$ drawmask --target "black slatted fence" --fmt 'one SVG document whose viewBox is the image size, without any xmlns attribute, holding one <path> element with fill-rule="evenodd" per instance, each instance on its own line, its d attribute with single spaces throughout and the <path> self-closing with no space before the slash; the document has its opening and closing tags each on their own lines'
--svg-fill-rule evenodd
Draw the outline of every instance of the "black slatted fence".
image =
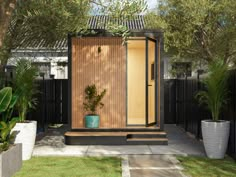
<svg viewBox="0 0 236 177">
<path fill-rule="evenodd" d="M 200 90 L 204 89 L 202 85 L 197 78 L 184 78 L 186 79 L 165 80 L 165 123 L 174 123 L 181 127 L 185 129 L 185 131 L 189 132 L 193 134 L 198 138 L 202 139 L 201 130 L 201 120 L 206 119 L 210 119 L 210 115 L 209 111 L 204 108 L 205 107 L 199 105 L 195 97 L 196 93 Z M 230 136 L 228 148 L 228 154 L 236 159 L 236 70 L 231 71 L 231 75 L 229 81 L 229 98 L 228 103 L 226 107 L 221 116 L 222 119 L 227 120 L 231 122 Z M 173 109 L 174 105 L 176 109 Z M 170 104 L 172 108 L 170 109 Z"/>
<path fill-rule="evenodd" d="M 174 79 L 168 79 L 170 80 L 165 80 L 164 84 L 164 111 L 165 119 L 164 119 L 166 124 L 175 124 L 176 122 L 176 105 L 175 101 L 176 97 L 176 80 Z"/>
<path fill-rule="evenodd" d="M 43 128 L 47 128 L 45 127 L 49 124 L 67 124 L 68 122 L 68 80 L 66 79 L 52 79 L 48 80 L 38 80 L 36 81 L 40 91 L 38 94 L 37 98 L 38 102 L 36 109 L 31 111 L 28 116 L 29 120 L 37 120 L 38 124 L 38 127 Z"/>
</svg>

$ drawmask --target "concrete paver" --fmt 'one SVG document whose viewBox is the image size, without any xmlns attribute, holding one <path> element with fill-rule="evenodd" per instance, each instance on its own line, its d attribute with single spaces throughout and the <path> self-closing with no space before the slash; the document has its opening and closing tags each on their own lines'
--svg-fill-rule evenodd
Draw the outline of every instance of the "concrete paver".
<svg viewBox="0 0 236 177">
<path fill-rule="evenodd" d="M 175 163 L 178 161 L 172 161 L 173 157 L 168 155 L 129 155 L 128 158 L 130 172 L 130 176 L 133 177 L 179 177 L 183 177 L 182 173 L 180 172 L 181 168 Z"/>
<path fill-rule="evenodd" d="M 129 157 L 128 155 L 129 167 L 135 168 L 134 167 L 138 168 L 155 167 L 162 167 L 166 168 L 171 167 L 173 166 L 167 155 L 130 155 Z"/>
<path fill-rule="evenodd" d="M 89 146 L 87 153 L 89 155 L 120 155 L 137 154 L 152 154 L 152 153 L 150 149 L 147 145 L 139 145 L 135 146 L 131 145 L 127 145 L 125 146 Z"/>
<path fill-rule="evenodd" d="M 167 169 L 165 170 L 148 170 L 141 169 L 137 170 L 132 170 L 130 171 L 131 175 L 131 177 L 183 177 L 178 170 Z"/>
<path fill-rule="evenodd" d="M 88 149 L 88 146 L 66 146 L 62 148 L 55 147 L 51 146 L 38 146 L 36 145 L 33 152 L 33 156 L 85 156 Z"/>
</svg>

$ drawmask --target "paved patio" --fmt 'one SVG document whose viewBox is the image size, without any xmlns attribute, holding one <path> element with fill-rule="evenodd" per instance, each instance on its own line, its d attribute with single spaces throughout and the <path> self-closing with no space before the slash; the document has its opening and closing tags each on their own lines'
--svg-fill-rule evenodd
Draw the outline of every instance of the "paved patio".
<svg viewBox="0 0 236 177">
<path fill-rule="evenodd" d="M 154 145 L 124 146 L 81 146 L 71 145 L 69 146 L 64 144 L 64 138 L 63 133 L 67 130 L 65 126 L 59 129 L 50 129 L 46 136 L 44 136 L 41 140 L 37 141 L 34 150 L 33 155 L 36 156 L 79 156 L 106 156 L 129 155 L 152 155 L 150 154 L 161 155 L 159 154 L 168 155 L 174 154 L 183 155 L 197 155 L 204 156 L 205 154 L 203 144 L 195 139 L 189 136 L 182 130 L 178 127 L 174 125 L 165 125 L 165 130 L 168 134 L 169 144 L 168 146 L 164 145 Z"/>
</svg>

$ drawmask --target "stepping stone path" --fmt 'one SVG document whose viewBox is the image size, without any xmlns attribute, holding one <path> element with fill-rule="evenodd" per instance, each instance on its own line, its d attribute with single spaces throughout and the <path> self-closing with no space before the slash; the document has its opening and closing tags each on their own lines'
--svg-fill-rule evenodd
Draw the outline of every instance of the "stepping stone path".
<svg viewBox="0 0 236 177">
<path fill-rule="evenodd" d="M 178 162 L 174 156 L 168 155 L 131 155 L 123 157 L 122 169 L 123 173 L 122 172 L 122 177 L 184 177 L 184 176 L 181 171 L 182 169 L 179 165 L 178 167 Z"/>
</svg>

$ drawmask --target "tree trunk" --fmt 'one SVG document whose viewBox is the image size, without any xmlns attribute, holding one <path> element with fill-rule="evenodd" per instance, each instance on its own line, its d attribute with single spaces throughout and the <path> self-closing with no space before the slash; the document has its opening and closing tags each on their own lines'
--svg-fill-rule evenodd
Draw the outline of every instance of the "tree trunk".
<svg viewBox="0 0 236 177">
<path fill-rule="evenodd" d="M 18 0 L 0 0 L 0 50 L 2 50 L 4 40 L 6 36 L 7 32 L 11 19 L 12 14 L 15 8 L 17 1 Z M 5 84 L 5 80 L 4 71 L 5 61 L 0 60 L 0 87 L 3 87 Z"/>
<path fill-rule="evenodd" d="M 15 8 L 17 0 L 0 0 L 0 48 L 2 48 L 4 38 L 8 29 L 8 28 L 11 18 L 12 13 Z"/>
</svg>

